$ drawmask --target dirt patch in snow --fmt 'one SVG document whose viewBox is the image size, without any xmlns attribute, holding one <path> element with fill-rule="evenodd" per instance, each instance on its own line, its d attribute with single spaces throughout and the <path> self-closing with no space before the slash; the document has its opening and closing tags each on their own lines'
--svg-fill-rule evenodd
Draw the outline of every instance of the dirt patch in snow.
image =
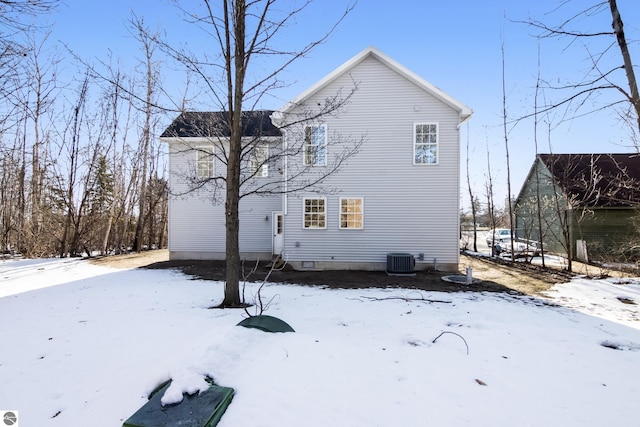
<svg viewBox="0 0 640 427">
<path fill-rule="evenodd" d="M 123 269 L 134 268 L 143 268 L 151 264 L 165 262 L 169 260 L 169 252 L 165 249 L 161 249 L 128 254 L 93 258 L 91 262 L 95 264 L 100 265 Z"/>
<path fill-rule="evenodd" d="M 353 271 L 295 271 L 289 268 L 279 271 L 272 271 L 269 277 L 269 282 L 315 285 L 333 288 L 365 288 L 369 287 L 404 288 L 450 292 L 468 291 L 479 292 L 502 292 L 535 295 L 547 290 L 556 283 L 568 282 L 572 275 L 564 271 L 541 267 L 523 263 L 511 263 L 504 261 L 461 254 L 460 263 L 461 271 L 457 274 L 464 275 L 467 267 L 471 267 L 473 278 L 481 281 L 470 285 L 446 282 L 441 277 L 453 274 L 449 272 L 420 271 L 413 276 L 390 276 L 383 272 Z M 199 260 L 177 260 L 169 261 L 168 250 L 153 250 L 140 253 L 97 258 L 91 261 L 97 264 L 120 268 L 176 269 L 197 279 L 225 281 L 225 263 L 221 261 Z M 268 263 L 263 263 L 250 275 L 253 264 L 249 262 L 244 268 L 249 281 L 262 281 L 269 273 Z"/>
</svg>

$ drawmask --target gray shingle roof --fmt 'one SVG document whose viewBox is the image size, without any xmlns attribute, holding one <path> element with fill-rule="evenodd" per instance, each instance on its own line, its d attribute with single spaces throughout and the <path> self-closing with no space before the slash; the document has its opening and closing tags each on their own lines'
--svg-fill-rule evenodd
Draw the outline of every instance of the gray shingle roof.
<svg viewBox="0 0 640 427">
<path fill-rule="evenodd" d="M 628 153 L 624 154 L 540 154 L 539 158 L 553 175 L 556 184 L 562 187 L 563 191 L 573 199 L 575 204 L 585 207 L 628 207 L 640 205 L 640 155 L 636 153 Z"/>
<path fill-rule="evenodd" d="M 184 112 L 177 117 L 165 131 L 161 134 L 160 138 L 177 137 L 185 138 L 192 137 L 230 137 L 230 128 L 228 124 L 228 117 L 226 112 Z M 254 136 L 281 136 L 281 132 L 271 121 L 270 117 L 273 111 L 269 110 L 258 110 L 254 111 L 246 111 L 242 112 L 243 136 L 253 137 Z"/>
</svg>

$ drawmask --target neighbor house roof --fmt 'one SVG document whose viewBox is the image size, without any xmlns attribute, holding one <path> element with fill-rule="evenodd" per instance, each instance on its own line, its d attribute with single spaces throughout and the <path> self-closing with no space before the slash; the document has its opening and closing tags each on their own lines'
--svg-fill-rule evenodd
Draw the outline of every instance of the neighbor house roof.
<svg viewBox="0 0 640 427">
<path fill-rule="evenodd" d="M 177 137 L 181 138 L 196 137 L 230 137 L 230 130 L 227 112 L 184 112 L 179 115 L 163 133 L 160 137 L 165 138 Z M 270 117 L 273 111 L 269 110 L 258 110 L 254 111 L 242 111 L 243 136 L 261 136 L 265 137 L 270 136 L 281 136 L 281 132 L 271 121 Z"/>
<path fill-rule="evenodd" d="M 628 153 L 626 154 L 539 154 L 538 157 L 543 163 L 553 176 L 555 183 L 561 187 L 564 193 L 572 199 L 574 205 L 585 207 L 628 207 L 640 205 L 640 155 L 636 153 Z"/>
<path fill-rule="evenodd" d="M 277 119 L 280 111 L 285 113 L 303 103 L 310 97 L 320 90 L 346 73 L 350 72 L 357 65 L 369 57 L 373 57 L 416 85 L 460 113 L 460 122 L 463 122 L 471 116 L 473 112 L 469 107 L 447 94 L 432 84 L 383 53 L 373 46 L 370 46 L 339 67 L 281 108 L 274 117 Z"/>
</svg>

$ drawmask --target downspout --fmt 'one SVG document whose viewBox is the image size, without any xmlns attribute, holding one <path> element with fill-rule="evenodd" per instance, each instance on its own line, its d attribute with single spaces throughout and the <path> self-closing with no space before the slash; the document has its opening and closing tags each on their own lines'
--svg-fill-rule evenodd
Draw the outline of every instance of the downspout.
<svg viewBox="0 0 640 427">
<path fill-rule="evenodd" d="M 287 215 L 287 209 L 288 177 L 288 155 L 286 155 L 288 147 L 287 141 L 287 137 L 288 133 L 286 128 L 282 130 L 285 119 L 284 114 L 280 111 L 274 111 L 270 117 L 273 124 L 280 129 L 282 136 L 283 153 L 285 153 L 282 168 L 282 180 L 283 184 L 282 189 L 282 210 L 283 215 Z"/>
<path fill-rule="evenodd" d="M 284 155 L 283 174 L 283 199 L 282 197 L 283 209 L 282 207 L 283 216 L 287 215 L 288 197 L 288 155 Z M 283 133 L 283 148 L 285 153 L 287 153 L 288 147 L 288 132 L 285 130 Z"/>
<path fill-rule="evenodd" d="M 461 169 L 459 169 L 457 175 L 457 186 L 458 190 L 456 218 L 457 218 L 457 235 L 458 249 L 456 253 L 458 267 L 460 262 L 460 255 L 459 244 L 461 235 L 460 210 L 461 199 L 460 194 L 460 177 Z M 461 138 L 460 131 L 462 124 L 469 120 L 472 114 L 471 111 L 463 120 L 463 112 L 462 109 L 459 113 L 459 122 L 456 127 L 457 132 L 458 144 L 458 167 L 460 167 L 460 163 L 461 155 L 460 156 Z M 436 262 L 434 257 L 434 272 L 435 270 L 435 264 Z M 470 202 L 473 203 L 473 200 Z"/>
</svg>

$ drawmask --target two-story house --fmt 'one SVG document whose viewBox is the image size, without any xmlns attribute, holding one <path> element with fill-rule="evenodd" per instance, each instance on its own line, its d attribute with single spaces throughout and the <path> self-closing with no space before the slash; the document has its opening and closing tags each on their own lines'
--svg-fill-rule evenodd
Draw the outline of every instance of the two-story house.
<svg viewBox="0 0 640 427">
<path fill-rule="evenodd" d="M 457 271 L 459 256 L 460 125 L 473 114 L 470 109 L 375 48 L 370 46 L 277 111 L 247 111 L 243 142 L 247 148 L 240 212 L 240 254 L 245 260 L 268 259 L 276 254 L 296 269 L 346 269 L 389 270 L 390 255 L 402 270 L 407 257 L 411 257 L 410 268 Z M 171 197 L 169 220 L 169 250 L 171 259 L 224 259 L 225 238 L 223 184 L 214 171 L 224 168 L 224 133 L 216 123 L 225 123 L 222 113 L 184 113 L 160 137 L 169 144 Z M 212 178 L 201 186 L 198 177 Z"/>
</svg>

